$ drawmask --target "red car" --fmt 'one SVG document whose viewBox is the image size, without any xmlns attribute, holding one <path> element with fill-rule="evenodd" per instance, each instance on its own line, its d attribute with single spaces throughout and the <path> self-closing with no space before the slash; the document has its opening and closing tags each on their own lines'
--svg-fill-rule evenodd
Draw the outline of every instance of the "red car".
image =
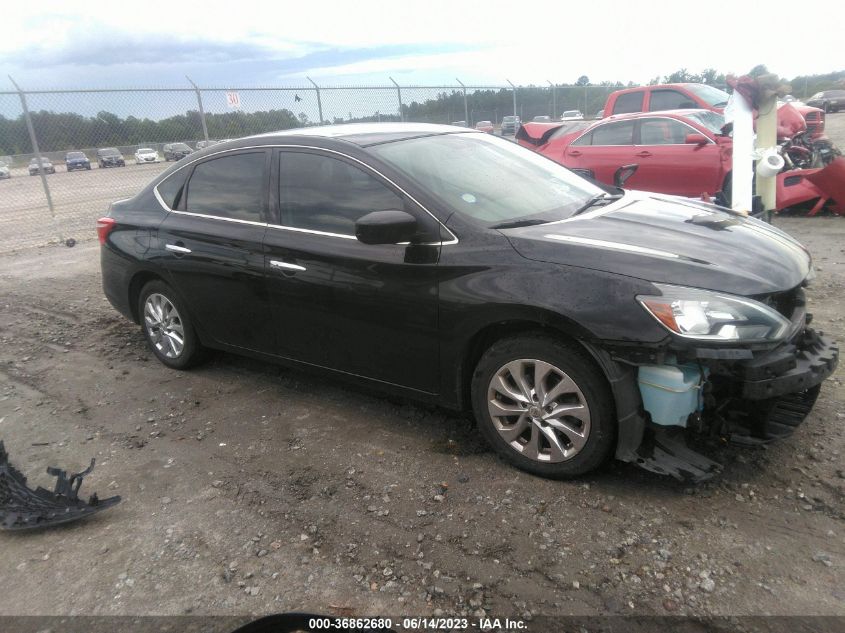
<svg viewBox="0 0 845 633">
<path fill-rule="evenodd" d="M 706 110 L 672 110 L 658 112 L 625 114 L 586 125 L 562 126 L 558 124 L 526 123 L 517 137 L 518 142 L 568 167 L 589 175 L 604 183 L 613 184 L 615 172 L 624 165 L 638 164 L 637 171 L 626 181 L 625 188 L 692 197 L 729 190 L 732 161 L 732 140 L 720 134 L 724 121 L 721 114 Z"/>
<path fill-rule="evenodd" d="M 492 134 L 494 133 L 494 127 L 491 121 L 480 121 L 476 123 L 475 128 L 477 130 Z"/>
<path fill-rule="evenodd" d="M 603 113 L 604 117 L 626 113 L 663 111 L 684 108 L 700 108 L 722 113 L 730 95 L 722 90 L 706 84 L 689 83 L 644 86 L 615 91 L 608 96 Z M 779 140 L 791 137 L 796 132 L 793 119 L 795 110 L 800 114 L 808 130 L 813 138 L 821 137 L 824 133 L 825 115 L 823 110 L 805 105 L 785 104 L 778 109 L 778 136 Z"/>
</svg>

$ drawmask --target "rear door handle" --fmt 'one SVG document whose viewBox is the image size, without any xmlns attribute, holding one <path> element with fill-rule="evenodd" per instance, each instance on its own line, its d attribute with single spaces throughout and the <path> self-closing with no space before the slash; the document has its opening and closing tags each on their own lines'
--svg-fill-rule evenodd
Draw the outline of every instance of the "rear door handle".
<svg viewBox="0 0 845 633">
<path fill-rule="evenodd" d="M 305 267 L 300 265 L 277 260 L 270 260 L 271 266 L 282 269 L 286 270 L 295 271 L 306 271 Z"/>
<path fill-rule="evenodd" d="M 652 153 L 648 151 L 643 151 L 636 153 L 635 156 L 640 157 L 648 157 L 652 156 Z"/>
<path fill-rule="evenodd" d="M 181 254 L 189 254 L 192 252 L 191 249 L 185 247 L 177 244 L 166 244 L 165 249 L 169 251 Z"/>
</svg>

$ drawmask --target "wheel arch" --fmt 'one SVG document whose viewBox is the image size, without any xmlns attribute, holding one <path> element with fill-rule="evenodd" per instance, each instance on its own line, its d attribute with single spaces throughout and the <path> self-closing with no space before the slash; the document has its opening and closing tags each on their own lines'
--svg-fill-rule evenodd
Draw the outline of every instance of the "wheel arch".
<svg viewBox="0 0 845 633">
<path fill-rule="evenodd" d="M 537 334 L 558 338 L 578 345 L 588 351 L 581 341 L 585 338 L 589 338 L 589 332 L 582 327 L 557 313 L 540 309 L 523 309 L 477 324 L 472 334 L 463 346 L 456 365 L 457 371 L 454 377 L 458 408 L 466 411 L 471 407 L 470 389 L 473 372 L 481 357 L 495 342 L 504 338 L 520 335 Z"/>
<path fill-rule="evenodd" d="M 135 273 L 131 279 L 128 288 L 128 302 L 132 317 L 135 323 L 140 324 L 140 315 L 138 311 L 140 295 L 141 291 L 145 285 L 151 281 L 161 281 L 167 284 L 167 280 L 161 275 L 152 271 L 146 270 L 142 270 Z"/>
</svg>

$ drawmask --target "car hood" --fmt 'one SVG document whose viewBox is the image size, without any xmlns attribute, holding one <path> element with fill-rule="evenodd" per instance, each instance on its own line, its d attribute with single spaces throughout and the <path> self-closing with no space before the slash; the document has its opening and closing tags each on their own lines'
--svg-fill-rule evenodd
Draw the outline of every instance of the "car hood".
<svg viewBox="0 0 845 633">
<path fill-rule="evenodd" d="M 622 200 L 561 222 L 502 230 L 518 253 L 529 259 L 587 268 L 635 277 L 653 282 L 694 287 L 744 295 L 760 295 L 794 288 L 806 278 L 812 264 L 810 255 L 802 245 L 783 232 L 761 221 L 737 215 L 718 206 L 690 199 L 628 191 Z"/>
</svg>

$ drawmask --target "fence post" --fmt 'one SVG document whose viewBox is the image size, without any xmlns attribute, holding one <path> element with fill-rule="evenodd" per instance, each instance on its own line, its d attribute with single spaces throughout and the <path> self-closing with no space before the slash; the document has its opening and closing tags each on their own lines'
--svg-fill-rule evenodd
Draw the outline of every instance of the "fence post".
<svg viewBox="0 0 845 633">
<path fill-rule="evenodd" d="M 194 89 L 196 94 L 199 110 L 203 132 L 205 142 L 208 142 L 209 138 L 206 121 L 201 94 L 201 93 L 197 85 L 186 75 L 186 79 L 190 82 Z"/>
<path fill-rule="evenodd" d="M 316 92 L 319 116 L 320 121 L 320 125 L 322 125 L 324 120 L 323 118 L 323 114 L 321 100 L 321 94 L 319 86 L 309 77 L 305 76 L 308 80 L 314 87 Z"/>
<path fill-rule="evenodd" d="M 551 83 L 548 79 L 547 81 L 551 87 L 552 91 L 552 109 L 551 118 L 555 120 L 556 114 L 556 85 Z"/>
<path fill-rule="evenodd" d="M 67 246 L 72 247 L 76 242 L 70 239 L 64 241 L 56 216 L 52 198 L 43 165 L 41 153 L 28 107 L 25 94 L 12 77 L 8 76 L 18 93 L 33 151 L 37 160 L 42 185 L 56 233 L 60 241 L 64 242 Z"/>
<path fill-rule="evenodd" d="M 469 116 L 468 109 L 467 91 L 465 86 L 460 80 L 456 78 L 456 80 L 461 87 L 462 87 L 464 104 L 465 118 L 467 125 L 472 125 L 472 123 L 468 117 Z"/>
<path fill-rule="evenodd" d="M 507 83 L 512 87 L 513 95 L 513 106 L 514 116 L 517 116 L 517 101 L 516 92 L 517 90 L 515 85 L 508 79 L 506 79 Z"/>
<path fill-rule="evenodd" d="M 398 83 L 391 77 L 389 78 L 396 88 L 398 97 L 399 109 L 400 121 L 404 122 L 403 106 L 402 101 L 401 89 Z"/>
</svg>

